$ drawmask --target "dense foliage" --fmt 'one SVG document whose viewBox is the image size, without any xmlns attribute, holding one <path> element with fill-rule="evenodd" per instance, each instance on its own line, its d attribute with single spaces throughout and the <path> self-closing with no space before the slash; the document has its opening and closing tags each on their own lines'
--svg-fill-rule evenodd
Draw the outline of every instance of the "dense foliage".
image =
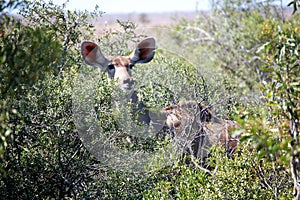
<svg viewBox="0 0 300 200">
<path fill-rule="evenodd" d="M 118 117 L 112 110 L 114 82 L 106 80 L 106 75 L 82 63 L 79 48 L 81 40 L 90 39 L 97 42 L 105 55 L 128 55 L 135 44 L 146 36 L 138 34 L 134 23 L 117 21 L 122 31 L 108 31 L 100 36 L 94 36 L 93 19 L 103 14 L 96 7 L 93 13 L 67 10 L 64 5 L 60 6 L 38 0 L 34 1 L 10 0 L 12 1 L 0 1 L 1 24 L 0 35 L 0 96 L 0 199 L 189 199 L 287 199 L 300 199 L 300 150 L 299 139 L 300 65 L 299 54 L 300 34 L 299 17 L 296 12 L 299 1 L 294 1 L 289 4 L 294 5 L 295 15 L 287 17 L 273 1 L 260 2 L 245 0 L 214 1 L 211 12 L 198 15 L 195 19 L 190 21 L 183 19 L 166 29 L 153 30 L 153 34 L 161 35 L 155 39 L 163 41 L 161 49 L 157 49 L 154 61 L 142 67 L 136 66 L 133 71 L 133 75 L 138 82 L 136 89 L 141 99 L 149 107 L 164 107 L 179 101 L 184 97 L 202 102 L 210 106 L 217 117 L 237 120 L 240 125 L 240 130 L 236 131 L 236 135 L 243 134 L 237 153 L 231 158 L 225 156 L 224 149 L 214 145 L 204 167 L 199 163 L 187 164 L 174 154 L 165 155 L 161 148 L 173 148 L 169 140 L 158 140 L 154 136 L 140 139 L 124 130 L 117 121 Z M 82 101 L 91 101 L 91 108 L 96 114 L 98 120 L 96 123 L 104 136 L 111 139 L 110 143 L 136 156 L 150 155 L 143 171 L 139 169 L 133 170 L 131 164 L 138 165 L 140 160 L 132 156 L 121 166 L 116 163 L 101 160 L 85 143 L 79 126 L 88 122 L 75 117 Z M 9 16 L 7 11 L 18 7 L 20 17 Z M 174 158 L 167 161 L 164 156 Z"/>
</svg>

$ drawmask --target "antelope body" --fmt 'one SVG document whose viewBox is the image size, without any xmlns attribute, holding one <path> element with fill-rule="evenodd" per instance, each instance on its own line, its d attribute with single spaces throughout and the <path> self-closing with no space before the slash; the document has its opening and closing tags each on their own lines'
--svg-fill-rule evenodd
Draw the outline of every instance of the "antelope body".
<svg viewBox="0 0 300 200">
<path fill-rule="evenodd" d="M 183 146 L 185 152 L 197 158 L 203 159 L 207 157 L 209 153 L 209 149 L 212 145 L 220 143 L 225 148 L 228 155 L 231 156 L 235 150 L 237 146 L 238 142 L 238 138 L 233 138 L 230 132 L 238 127 L 237 123 L 233 121 L 227 120 L 221 120 L 213 117 L 210 109 L 202 104 L 194 101 L 181 101 L 176 105 L 170 106 L 163 109 L 162 108 L 162 112 L 166 114 L 166 125 L 177 137 L 182 138 Z"/>
</svg>

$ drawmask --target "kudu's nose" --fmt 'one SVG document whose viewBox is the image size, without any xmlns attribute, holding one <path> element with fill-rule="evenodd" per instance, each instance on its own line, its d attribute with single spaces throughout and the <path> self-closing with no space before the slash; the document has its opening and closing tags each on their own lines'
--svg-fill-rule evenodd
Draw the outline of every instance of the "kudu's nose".
<svg viewBox="0 0 300 200">
<path fill-rule="evenodd" d="M 134 80 L 133 82 L 133 78 L 128 78 L 124 80 L 123 83 L 126 84 L 133 84 Z"/>
<path fill-rule="evenodd" d="M 122 85 L 129 89 L 131 89 L 133 87 L 134 83 L 133 77 L 132 79 L 131 77 L 129 78 L 124 79 Z"/>
</svg>

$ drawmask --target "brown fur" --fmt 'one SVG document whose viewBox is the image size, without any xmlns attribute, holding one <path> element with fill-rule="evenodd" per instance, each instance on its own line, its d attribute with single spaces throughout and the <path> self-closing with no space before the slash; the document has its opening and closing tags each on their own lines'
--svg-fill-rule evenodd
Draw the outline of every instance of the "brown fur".
<svg viewBox="0 0 300 200">
<path fill-rule="evenodd" d="M 208 148 L 215 144 L 221 144 L 226 150 L 229 156 L 234 152 L 239 142 L 239 138 L 232 138 L 232 134 L 233 130 L 238 128 L 238 124 L 236 122 L 228 120 L 222 120 L 214 118 L 210 109 L 202 103 L 198 103 L 194 101 L 180 101 L 177 105 L 173 105 L 162 109 L 162 112 L 166 114 L 166 124 L 169 129 L 174 130 L 176 135 L 182 135 L 186 136 L 188 140 L 192 140 L 191 147 L 192 153 L 194 156 L 202 159 L 208 156 Z M 192 135 L 193 138 L 188 138 Z"/>
<path fill-rule="evenodd" d="M 123 56 L 115 56 L 117 57 L 113 57 L 112 60 L 112 64 L 116 67 L 128 67 L 130 65 L 130 61 L 129 57 Z"/>
</svg>

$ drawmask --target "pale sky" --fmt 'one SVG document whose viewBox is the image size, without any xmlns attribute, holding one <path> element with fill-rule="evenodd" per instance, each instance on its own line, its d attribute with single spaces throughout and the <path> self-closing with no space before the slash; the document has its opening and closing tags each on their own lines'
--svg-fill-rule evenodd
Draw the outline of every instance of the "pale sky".
<svg viewBox="0 0 300 200">
<path fill-rule="evenodd" d="M 176 11 L 195 11 L 197 6 L 199 10 L 209 10 L 209 4 L 210 0 L 148 0 L 144 1 L 138 0 L 69 0 L 67 8 L 71 10 L 85 10 L 91 11 L 95 9 L 96 3 L 99 7 L 99 10 L 103 11 L 107 13 L 127 13 L 138 12 L 142 13 L 147 12 L 153 12 Z M 52 0 L 56 4 L 62 4 L 65 0 Z"/>
<path fill-rule="evenodd" d="M 97 3 L 99 7 L 100 11 L 103 11 L 107 13 L 130 13 L 135 12 L 139 13 L 152 12 L 159 12 L 172 11 L 170 12 L 179 11 L 196 11 L 196 9 L 201 10 L 210 10 L 210 2 L 213 0 L 148 0 L 144 1 L 138 0 L 52 0 L 56 4 L 61 4 L 68 1 L 67 8 L 71 10 L 84 10 L 93 11 Z M 284 7 L 292 0 L 282 0 Z M 279 5 L 280 5 L 281 0 L 274 1 Z M 50 1 L 46 0 L 44 1 Z"/>
</svg>

